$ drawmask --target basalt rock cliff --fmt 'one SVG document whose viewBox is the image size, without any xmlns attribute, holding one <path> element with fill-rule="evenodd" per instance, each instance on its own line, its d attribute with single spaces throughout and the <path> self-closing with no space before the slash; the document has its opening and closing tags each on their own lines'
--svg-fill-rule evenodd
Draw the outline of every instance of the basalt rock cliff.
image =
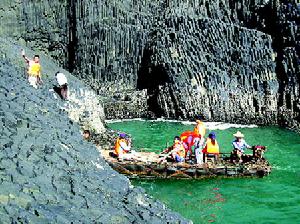
<svg viewBox="0 0 300 224">
<path fill-rule="evenodd" d="M 300 7 L 297 0 L 217 0 L 213 1 L 203 0 L 139 0 L 104 0 L 100 1 L 52 0 L 39 1 L 29 0 L 6 0 L 1 3 L 0 17 L 2 21 L 1 34 L 9 35 L 33 48 L 45 51 L 71 72 L 84 80 L 102 96 L 107 118 L 119 118 L 153 116 L 172 118 L 189 119 L 200 113 L 208 120 L 247 123 L 267 124 L 277 124 L 300 131 L 299 73 L 300 35 Z"/>
<path fill-rule="evenodd" d="M 190 223 L 178 214 L 171 211 L 162 204 L 146 195 L 143 189 L 133 187 L 127 178 L 113 170 L 109 166 L 100 155 L 95 145 L 83 140 L 80 129 L 87 127 L 103 134 L 104 130 L 104 111 L 97 99 L 96 94 L 79 80 L 60 68 L 47 57 L 42 56 L 43 66 L 43 86 L 35 89 L 28 84 L 24 71 L 24 63 L 21 57 L 14 56 L 22 47 L 14 42 L 0 38 L 0 161 L 0 223 L 102 223 L 106 224 L 143 223 Z M 49 90 L 55 82 L 52 70 L 60 70 L 66 74 L 70 87 L 69 101 L 62 101 Z M 31 50 L 27 49 L 28 54 L 34 54 Z"/>
</svg>

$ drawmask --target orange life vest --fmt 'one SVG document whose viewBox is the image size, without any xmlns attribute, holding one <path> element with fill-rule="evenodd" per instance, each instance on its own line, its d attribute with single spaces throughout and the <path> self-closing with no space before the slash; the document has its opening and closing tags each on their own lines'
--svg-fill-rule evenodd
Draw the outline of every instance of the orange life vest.
<svg viewBox="0 0 300 224">
<path fill-rule="evenodd" d="M 195 133 L 192 131 L 187 131 L 183 132 L 180 136 L 180 138 L 182 141 L 186 141 L 189 136 L 193 136 L 193 139 L 195 137 Z"/>
<path fill-rule="evenodd" d="M 198 123 L 194 129 L 194 134 L 198 137 L 204 137 L 206 132 L 206 127 L 203 122 L 199 122 L 201 123 Z"/>
<path fill-rule="evenodd" d="M 173 149 L 177 149 L 176 153 L 181 157 L 185 158 L 185 150 L 181 142 L 177 142 L 179 143 L 175 143 L 173 146 Z"/>
<path fill-rule="evenodd" d="M 119 155 L 122 149 L 123 154 L 127 152 L 124 150 L 123 149 L 121 146 L 121 143 L 124 142 L 127 146 L 127 142 L 126 139 L 120 138 L 119 137 L 116 141 L 115 148 L 114 150 L 116 155 L 119 156 Z"/>
<path fill-rule="evenodd" d="M 39 76 L 41 71 L 41 67 L 40 63 L 37 63 L 33 61 L 30 61 L 29 64 L 28 73 L 30 76 L 34 76 L 35 77 Z"/>
<path fill-rule="evenodd" d="M 216 140 L 215 139 L 214 144 L 210 138 L 207 138 L 206 144 L 205 148 L 201 151 L 204 153 L 209 154 L 219 154 L 219 146 Z"/>
</svg>

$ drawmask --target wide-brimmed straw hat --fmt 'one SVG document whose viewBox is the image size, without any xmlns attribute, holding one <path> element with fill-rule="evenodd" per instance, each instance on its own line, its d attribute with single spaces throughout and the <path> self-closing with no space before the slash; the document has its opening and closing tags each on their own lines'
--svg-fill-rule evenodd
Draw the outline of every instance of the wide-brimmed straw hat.
<svg viewBox="0 0 300 224">
<path fill-rule="evenodd" d="M 236 131 L 238 132 L 232 135 L 235 136 L 237 138 L 244 138 L 244 136 L 240 131 Z"/>
</svg>

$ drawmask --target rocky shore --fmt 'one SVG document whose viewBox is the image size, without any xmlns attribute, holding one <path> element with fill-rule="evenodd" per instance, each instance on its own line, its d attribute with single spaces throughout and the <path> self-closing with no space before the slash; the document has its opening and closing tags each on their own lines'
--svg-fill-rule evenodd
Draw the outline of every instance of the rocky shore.
<svg viewBox="0 0 300 224">
<path fill-rule="evenodd" d="M 146 195 L 143 189 L 133 187 L 127 178 L 113 171 L 100 156 L 96 147 L 92 144 L 83 140 L 81 134 L 81 128 L 88 127 L 100 134 L 106 131 L 102 122 L 104 113 L 93 92 L 80 81 L 59 67 L 46 57 L 42 56 L 43 74 L 44 85 L 37 90 L 29 86 L 25 78 L 23 61 L 19 54 L 21 47 L 6 39 L 0 38 L 0 125 L 1 130 L 0 147 L 0 209 L 1 223 L 112 223 L 191 223 L 178 214 L 171 211 L 162 204 Z M 66 102 L 56 99 L 50 89 L 55 84 L 53 75 L 58 70 L 63 71 L 68 77 L 70 88 L 70 99 Z M 27 48 L 26 51 L 29 55 L 34 53 Z"/>
</svg>

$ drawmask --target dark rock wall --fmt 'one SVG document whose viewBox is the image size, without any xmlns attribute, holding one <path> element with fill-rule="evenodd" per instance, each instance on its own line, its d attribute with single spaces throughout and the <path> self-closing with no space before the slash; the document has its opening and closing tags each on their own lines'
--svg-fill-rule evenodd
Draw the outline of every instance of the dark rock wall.
<svg viewBox="0 0 300 224">
<path fill-rule="evenodd" d="M 169 117 L 190 118 L 200 113 L 208 119 L 227 121 L 247 122 L 251 119 L 256 122 L 272 122 L 276 121 L 277 106 L 276 99 L 278 88 L 275 71 L 275 64 L 272 60 L 273 52 L 271 48 L 271 38 L 263 33 L 237 26 L 233 24 L 229 25 L 212 19 L 198 19 L 182 17 L 172 17 L 167 22 L 166 28 L 167 32 L 159 32 L 155 34 L 156 41 L 150 47 L 154 52 L 152 59 L 152 69 L 147 73 L 143 72 L 140 79 L 140 87 L 144 88 L 143 83 L 148 83 L 145 77 L 152 78 L 154 73 L 161 73 L 157 77 L 164 77 L 165 83 L 153 86 L 146 86 L 155 98 L 151 102 L 157 99 L 157 105 L 153 104 L 153 109 L 159 107 L 161 114 Z M 159 49 L 155 46 L 165 46 Z"/>
<path fill-rule="evenodd" d="M 278 3 L 274 6 L 278 10 L 270 17 L 265 17 L 266 24 L 272 24 L 263 28 L 264 31 L 271 34 L 273 36 L 274 44 L 273 43 L 274 48 L 277 53 L 277 63 L 276 72 L 280 85 L 278 102 L 279 110 L 279 121 L 280 125 L 290 127 L 299 130 L 300 128 L 300 90 L 299 92 L 300 85 L 300 81 L 299 77 L 300 73 L 300 3 L 296 4 L 292 1 L 283 1 L 284 3 L 280 5 Z M 268 27 L 274 28 L 272 30 Z M 271 10 L 268 7 L 267 10 Z"/>
<path fill-rule="evenodd" d="M 24 0 L 1 0 L 0 5 L 0 17 L 1 21 L 0 30 L 0 36 L 10 36 L 22 43 L 26 43 L 27 46 L 39 51 L 43 51 L 56 60 L 59 64 L 64 66 L 65 68 L 69 68 L 70 49 L 71 37 L 70 32 L 71 28 L 70 17 L 71 13 L 70 6 L 70 2 L 66 0 L 55 1 L 49 0 L 42 1 Z"/>
<path fill-rule="evenodd" d="M 26 32 L 21 36 L 27 44 L 27 46 L 37 50 L 47 52 L 49 56 L 53 58 L 61 65 L 69 69 L 70 45 L 71 41 L 70 22 L 71 7 L 69 2 L 65 0 L 56 1 L 50 0 L 41 1 L 23 0 L 22 3 L 21 13 L 21 17 L 25 22 L 25 28 Z"/>
<path fill-rule="evenodd" d="M 203 114 L 207 119 L 240 122 L 270 124 L 278 123 L 285 126 L 299 128 L 299 3 L 295 0 L 218 0 L 214 1 L 202 0 L 186 1 L 182 0 L 140 1 L 130 0 L 98 1 L 82 0 L 42 1 L 24 0 L 21 5 L 6 2 L 2 4 L 7 8 L 10 3 L 10 15 L 19 8 L 17 19 L 19 23 L 19 30 L 24 31 L 21 36 L 29 45 L 46 50 L 64 66 L 91 85 L 103 97 L 116 99 L 121 94 L 132 94 L 132 101 L 118 101 L 120 111 L 108 109 L 109 117 L 129 117 L 146 114 L 139 109 L 135 111 L 137 104 L 147 105 L 151 114 L 173 118 L 190 118 L 197 114 Z M 148 100 L 142 94 L 134 93 L 140 90 L 147 91 Z M 133 109 L 128 110 L 128 104 Z"/>
<path fill-rule="evenodd" d="M 17 0 L 2 0 L 0 3 L 0 36 L 10 36 L 16 38 L 14 39 L 19 39 L 21 36 L 25 31 L 24 22 L 21 17 L 21 10 L 22 6 L 21 5 L 21 1 Z"/>
<path fill-rule="evenodd" d="M 76 4 L 76 22 L 77 20 L 76 33 L 78 38 L 77 57 L 77 64 L 76 69 L 79 76 L 87 79 L 91 85 L 97 89 L 101 93 L 119 92 L 124 90 L 135 89 L 136 83 L 136 76 L 139 64 L 141 60 L 143 48 L 147 40 L 147 34 L 151 27 L 151 22 L 149 21 L 151 5 L 150 1 L 95 1 L 84 0 Z"/>
</svg>

